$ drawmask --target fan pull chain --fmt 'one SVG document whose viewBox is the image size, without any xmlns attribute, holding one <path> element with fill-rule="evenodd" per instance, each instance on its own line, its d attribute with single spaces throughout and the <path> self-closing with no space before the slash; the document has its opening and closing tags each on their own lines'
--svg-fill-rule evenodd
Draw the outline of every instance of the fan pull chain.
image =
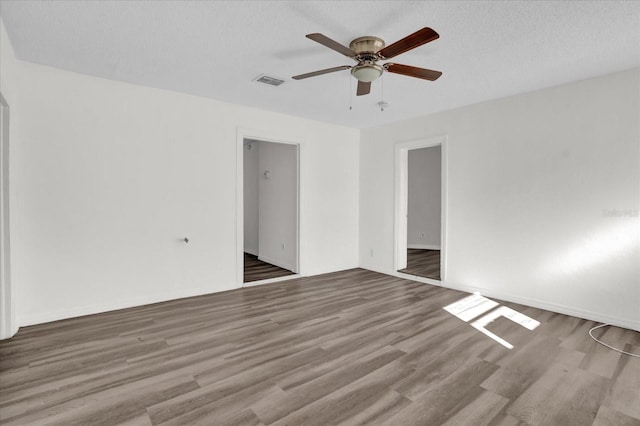
<svg viewBox="0 0 640 426">
<path fill-rule="evenodd" d="M 381 100 L 379 104 L 380 104 L 381 112 L 385 111 L 384 110 L 384 73 L 383 73 L 380 79 L 381 85 Z"/>
<path fill-rule="evenodd" d="M 348 74 L 349 84 L 349 110 L 352 110 L 352 92 L 353 94 L 352 87 L 352 81 L 353 79 L 350 73 Z"/>
</svg>

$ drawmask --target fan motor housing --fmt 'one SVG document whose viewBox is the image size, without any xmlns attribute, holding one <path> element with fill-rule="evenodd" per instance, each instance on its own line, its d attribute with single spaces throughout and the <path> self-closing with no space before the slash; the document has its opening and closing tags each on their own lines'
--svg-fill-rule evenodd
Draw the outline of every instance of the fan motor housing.
<svg viewBox="0 0 640 426">
<path fill-rule="evenodd" d="M 365 36 L 354 39 L 350 44 L 349 48 L 358 55 L 364 55 L 369 54 L 374 55 L 380 50 L 385 47 L 385 42 L 381 39 L 377 37 L 371 36 Z"/>
</svg>

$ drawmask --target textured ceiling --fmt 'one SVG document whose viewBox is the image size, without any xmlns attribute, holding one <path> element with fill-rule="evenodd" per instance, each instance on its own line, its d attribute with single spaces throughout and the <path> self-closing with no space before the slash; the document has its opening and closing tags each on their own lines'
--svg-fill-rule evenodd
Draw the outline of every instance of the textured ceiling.
<svg viewBox="0 0 640 426">
<path fill-rule="evenodd" d="M 371 1 L 294 1 L 290 2 L 262 1 L 25 1 L 1 0 L 0 13 L 19 59 L 101 77 L 171 90 L 353 127 L 363 128 L 640 66 L 640 2 L 445 1 L 441 2 Z M 320 32 L 346 45 L 354 38 L 373 34 L 391 43 L 427 25 L 441 34 L 438 40 L 394 58 L 395 62 L 443 71 L 443 75 L 436 83 L 388 73 L 373 83 L 371 95 L 355 98 L 356 81 L 345 71 L 294 82 L 292 75 L 353 63 L 349 59 L 304 37 L 307 33 Z M 252 81 L 263 73 L 286 79 L 286 83 L 276 88 Z M 391 105 L 382 113 L 376 105 L 382 98 Z M 350 97 L 354 109 L 349 110 Z"/>
</svg>

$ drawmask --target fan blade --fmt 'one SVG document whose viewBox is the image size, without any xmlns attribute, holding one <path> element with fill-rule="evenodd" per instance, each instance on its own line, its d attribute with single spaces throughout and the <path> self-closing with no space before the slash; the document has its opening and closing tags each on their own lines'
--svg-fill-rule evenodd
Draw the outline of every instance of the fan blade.
<svg viewBox="0 0 640 426">
<path fill-rule="evenodd" d="M 427 80 L 434 81 L 438 79 L 442 74 L 442 72 L 422 68 L 399 64 L 388 63 L 383 66 L 389 72 L 399 74 L 407 76 L 419 78 Z"/>
<path fill-rule="evenodd" d="M 360 96 L 365 95 L 370 93 L 371 83 L 372 82 L 366 82 L 358 81 L 357 90 L 357 96 Z"/>
<path fill-rule="evenodd" d="M 325 74 L 335 72 L 352 68 L 351 66 L 348 66 L 344 65 L 346 66 L 341 66 L 312 72 L 298 75 L 292 77 L 293 79 L 298 80 Z"/>
<path fill-rule="evenodd" d="M 340 53 L 346 56 L 353 58 L 358 55 L 349 48 L 337 42 L 322 34 L 319 33 L 307 34 L 306 37 L 314 41 Z"/>
<path fill-rule="evenodd" d="M 378 53 L 378 55 L 385 59 L 391 58 L 410 50 L 439 38 L 439 34 L 432 29 L 427 27 L 425 27 L 410 35 L 382 49 Z"/>
</svg>

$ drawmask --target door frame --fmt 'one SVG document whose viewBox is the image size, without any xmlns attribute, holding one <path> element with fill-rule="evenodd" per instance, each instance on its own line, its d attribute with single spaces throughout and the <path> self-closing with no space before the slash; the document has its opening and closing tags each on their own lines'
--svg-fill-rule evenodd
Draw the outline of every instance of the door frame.
<svg viewBox="0 0 640 426">
<path fill-rule="evenodd" d="M 441 238 L 440 283 L 445 281 L 447 270 L 447 200 L 448 169 L 447 162 L 448 139 L 447 134 L 430 138 L 399 142 L 395 144 L 395 191 L 394 214 L 394 271 L 405 269 L 407 265 L 408 190 L 408 152 L 412 150 L 437 146 L 441 146 Z"/>
<path fill-rule="evenodd" d="M 301 188 L 302 181 L 301 172 L 301 156 L 303 144 L 302 138 L 290 137 L 259 130 L 255 130 L 238 127 L 236 134 L 236 246 L 236 288 L 265 284 L 296 278 L 303 276 L 300 259 L 301 247 Z M 244 283 L 244 139 L 291 145 L 295 145 L 297 149 L 296 164 L 297 186 L 296 227 L 296 249 L 295 274 L 287 276 Z"/>
<path fill-rule="evenodd" d="M 2 117 L 0 121 L 0 222 L 0 334 L 0 340 L 12 337 L 18 330 L 15 307 L 15 296 L 12 285 L 11 272 L 10 216 L 9 212 L 10 206 L 10 180 L 9 176 L 10 170 L 10 108 L 4 97 L 0 93 L 0 113 Z"/>
</svg>

